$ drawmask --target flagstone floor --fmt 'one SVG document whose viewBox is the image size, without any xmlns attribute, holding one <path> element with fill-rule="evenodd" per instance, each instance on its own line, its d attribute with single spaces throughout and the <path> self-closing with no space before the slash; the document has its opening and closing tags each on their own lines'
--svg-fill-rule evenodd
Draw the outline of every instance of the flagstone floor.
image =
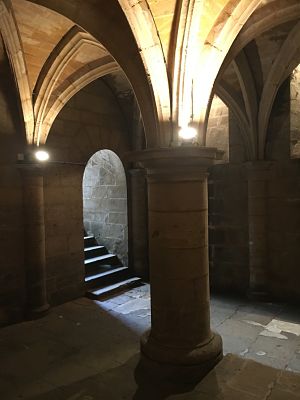
<svg viewBox="0 0 300 400">
<path fill-rule="evenodd" d="M 162 381 L 153 382 L 148 376 L 139 381 L 136 373 L 139 362 L 139 337 L 150 325 L 150 300 L 149 285 L 144 285 L 100 302 L 82 298 L 54 308 L 47 316 L 39 320 L 26 322 L 0 329 L 0 399 L 9 400 L 27 399 L 36 400 L 92 400 L 96 399 L 113 400 L 161 400 L 165 399 L 208 400 L 263 400 L 300 400 L 300 371 L 300 309 L 282 304 L 264 303 L 264 304 L 220 296 L 212 296 L 211 305 L 211 315 L 212 327 L 220 333 L 223 339 L 225 359 L 196 387 L 173 387 Z"/>
</svg>

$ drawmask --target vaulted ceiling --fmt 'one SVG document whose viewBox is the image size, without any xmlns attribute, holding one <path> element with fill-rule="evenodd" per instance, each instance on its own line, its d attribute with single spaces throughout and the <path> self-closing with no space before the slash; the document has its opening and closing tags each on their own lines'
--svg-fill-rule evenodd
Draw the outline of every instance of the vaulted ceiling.
<svg viewBox="0 0 300 400">
<path fill-rule="evenodd" d="M 205 131 L 212 94 L 217 93 L 233 112 L 244 136 L 249 158 L 263 158 L 270 114 L 279 87 L 300 62 L 300 0 L 110 0 L 62 1 L 48 0 L 6 0 L 0 2 L 0 29 L 16 78 L 22 106 L 28 143 L 44 144 L 52 124 L 61 109 L 72 96 L 91 81 L 110 74 L 118 74 L 122 79 L 112 79 L 119 87 L 114 88 L 116 93 L 133 89 L 140 107 L 149 146 L 166 146 L 178 144 L 178 128 L 188 126 L 194 126 L 198 132 L 197 143 L 205 146 Z"/>
</svg>

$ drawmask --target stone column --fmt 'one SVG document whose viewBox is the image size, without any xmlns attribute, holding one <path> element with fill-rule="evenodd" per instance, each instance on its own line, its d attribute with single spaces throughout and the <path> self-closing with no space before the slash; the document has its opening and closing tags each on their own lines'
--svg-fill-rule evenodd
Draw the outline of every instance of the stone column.
<svg viewBox="0 0 300 400">
<path fill-rule="evenodd" d="M 49 310 L 49 305 L 47 301 L 46 286 L 46 270 L 45 247 L 44 203 L 44 189 L 43 166 L 38 164 L 20 164 L 19 166 L 23 182 L 23 196 L 24 218 L 25 250 L 24 259 L 26 279 L 27 300 L 26 303 L 26 316 L 31 319 L 38 318 L 44 315 Z"/>
<path fill-rule="evenodd" d="M 135 274 L 147 280 L 149 279 L 148 245 L 148 238 L 147 197 L 147 185 L 146 181 L 145 170 L 140 168 L 137 168 L 129 170 L 130 204 L 130 218 L 131 222 L 129 225 L 130 230 L 129 233 L 130 237 L 129 244 L 130 242 L 131 258 L 130 263 L 132 266 Z"/>
<path fill-rule="evenodd" d="M 268 182 L 270 175 L 271 162 L 261 161 L 247 162 L 248 184 L 248 207 L 249 241 L 249 297 L 258 300 L 268 300 L 268 261 L 267 216 L 268 194 Z"/>
<path fill-rule="evenodd" d="M 149 237 L 149 250 L 151 297 L 151 330 L 142 337 L 141 348 L 143 359 L 156 369 L 160 366 L 168 369 L 172 378 L 183 380 L 194 381 L 204 376 L 222 357 L 222 342 L 219 335 L 210 330 L 210 306 L 208 252 L 208 209 L 207 186 L 207 166 L 212 165 L 218 154 L 216 149 L 197 147 L 181 147 L 170 149 L 147 150 L 139 155 L 141 163 L 147 170 L 148 187 Z"/>
</svg>

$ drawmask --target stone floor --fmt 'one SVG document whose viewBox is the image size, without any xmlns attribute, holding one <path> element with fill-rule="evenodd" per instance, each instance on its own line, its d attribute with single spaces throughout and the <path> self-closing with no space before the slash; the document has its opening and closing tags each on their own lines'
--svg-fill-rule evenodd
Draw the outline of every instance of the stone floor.
<svg viewBox="0 0 300 400">
<path fill-rule="evenodd" d="M 139 336 L 150 326 L 150 301 L 149 286 L 145 285 L 101 302 L 97 302 L 82 298 L 52 309 L 50 314 L 43 319 L 7 327 L 0 330 L 0 399 L 11 400 L 23 399 L 40 400 L 92 400 L 96 399 L 115 400 L 161 400 L 165 399 L 206 400 L 258 400 L 262 399 L 275 400 L 289 400 L 300 399 L 300 375 L 292 372 L 300 372 L 300 310 L 283 304 L 267 304 L 251 303 L 243 300 L 212 296 L 211 305 L 212 326 L 222 335 L 225 354 L 230 353 L 197 387 L 175 386 L 139 374 Z"/>
</svg>

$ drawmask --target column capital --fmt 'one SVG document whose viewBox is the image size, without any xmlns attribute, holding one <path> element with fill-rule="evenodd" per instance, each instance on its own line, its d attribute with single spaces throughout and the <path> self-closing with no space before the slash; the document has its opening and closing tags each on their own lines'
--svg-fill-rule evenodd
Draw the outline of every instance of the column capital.
<svg viewBox="0 0 300 400">
<path fill-rule="evenodd" d="M 140 163 L 144 168 L 161 167 L 167 167 L 172 164 L 183 166 L 196 165 L 208 167 L 222 158 L 223 152 L 215 148 L 200 146 L 187 147 L 165 148 L 156 148 L 133 152 L 127 154 L 126 159 L 129 161 Z"/>
<path fill-rule="evenodd" d="M 141 167 L 139 168 L 134 168 L 128 169 L 128 174 L 131 176 L 138 176 L 145 175 L 145 169 Z"/>
<path fill-rule="evenodd" d="M 200 175 L 206 172 L 208 168 L 222 158 L 223 152 L 215 148 L 205 147 L 196 147 L 163 148 L 148 149 L 143 151 L 129 153 L 126 158 L 129 161 L 135 162 L 147 170 L 148 177 L 152 177 L 160 175 L 176 176 L 178 180 L 182 178 L 186 179 L 189 178 L 193 180 Z"/>
</svg>

